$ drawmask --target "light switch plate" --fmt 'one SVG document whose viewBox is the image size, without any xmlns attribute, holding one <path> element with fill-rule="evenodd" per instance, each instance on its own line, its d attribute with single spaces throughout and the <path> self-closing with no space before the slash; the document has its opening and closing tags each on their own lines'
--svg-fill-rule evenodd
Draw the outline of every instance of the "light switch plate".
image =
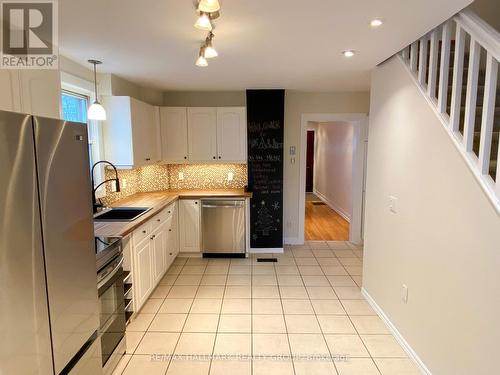
<svg viewBox="0 0 500 375">
<path fill-rule="evenodd" d="M 289 154 L 291 155 L 295 155 L 296 153 L 296 147 L 294 146 L 290 146 L 289 150 Z"/>
<path fill-rule="evenodd" d="M 233 173 L 234 172 L 228 172 L 227 177 L 228 181 L 233 181 L 234 176 Z"/>
<path fill-rule="evenodd" d="M 183 172 L 179 172 L 178 174 L 178 178 L 179 180 L 183 180 L 184 179 L 184 175 Z"/>
<path fill-rule="evenodd" d="M 393 213 L 397 213 L 397 204 L 398 198 L 394 196 L 389 196 L 389 210 Z"/>
</svg>

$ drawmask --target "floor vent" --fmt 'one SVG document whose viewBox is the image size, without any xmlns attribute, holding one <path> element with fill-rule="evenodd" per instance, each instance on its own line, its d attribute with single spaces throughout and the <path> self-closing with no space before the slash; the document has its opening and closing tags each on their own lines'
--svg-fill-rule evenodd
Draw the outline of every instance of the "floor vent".
<svg viewBox="0 0 500 375">
<path fill-rule="evenodd" d="M 257 258 L 257 262 L 277 262 L 277 258 Z"/>
<path fill-rule="evenodd" d="M 326 205 L 324 202 L 320 201 L 316 201 L 311 203 L 314 205 Z"/>
</svg>

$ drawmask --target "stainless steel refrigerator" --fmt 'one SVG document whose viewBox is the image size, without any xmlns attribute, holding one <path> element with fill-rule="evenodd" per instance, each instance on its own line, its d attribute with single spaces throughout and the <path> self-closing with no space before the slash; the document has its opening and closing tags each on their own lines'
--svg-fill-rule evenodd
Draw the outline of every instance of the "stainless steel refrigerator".
<svg viewBox="0 0 500 375">
<path fill-rule="evenodd" d="M 97 338 L 98 316 L 96 269 L 89 169 L 87 130 L 83 124 L 0 111 L 0 375 L 61 374 L 99 374 L 101 370 L 100 342 Z"/>
</svg>

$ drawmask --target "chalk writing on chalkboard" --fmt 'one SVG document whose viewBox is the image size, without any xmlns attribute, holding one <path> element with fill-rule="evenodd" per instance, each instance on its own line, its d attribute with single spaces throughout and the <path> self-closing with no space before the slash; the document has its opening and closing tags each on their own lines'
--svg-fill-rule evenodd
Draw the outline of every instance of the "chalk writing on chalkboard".
<svg viewBox="0 0 500 375">
<path fill-rule="evenodd" d="M 283 128 L 284 106 L 284 90 L 247 90 L 247 110 L 248 158 L 249 188 L 253 193 L 250 212 L 251 247 L 260 248 L 282 247 L 283 227 L 282 223 L 283 179 Z"/>
</svg>

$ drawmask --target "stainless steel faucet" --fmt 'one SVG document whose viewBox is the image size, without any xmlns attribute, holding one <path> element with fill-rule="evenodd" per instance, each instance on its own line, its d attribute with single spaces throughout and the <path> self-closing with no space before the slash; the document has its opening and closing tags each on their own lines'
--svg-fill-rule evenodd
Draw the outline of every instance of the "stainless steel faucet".
<svg viewBox="0 0 500 375">
<path fill-rule="evenodd" d="M 96 192 L 99 187 L 108 182 L 115 181 L 116 187 L 116 192 L 120 192 L 120 184 L 118 176 L 117 169 L 111 162 L 104 160 L 95 163 L 92 167 L 91 172 L 91 176 L 93 191 L 92 190 L 93 206 L 93 212 L 97 214 L 98 208 L 99 208 L 103 206 L 101 203 L 97 203 Z M 100 164 L 107 164 L 111 166 L 114 170 L 115 172 L 115 178 L 106 180 L 94 187 L 94 171 L 95 167 Z"/>
</svg>

